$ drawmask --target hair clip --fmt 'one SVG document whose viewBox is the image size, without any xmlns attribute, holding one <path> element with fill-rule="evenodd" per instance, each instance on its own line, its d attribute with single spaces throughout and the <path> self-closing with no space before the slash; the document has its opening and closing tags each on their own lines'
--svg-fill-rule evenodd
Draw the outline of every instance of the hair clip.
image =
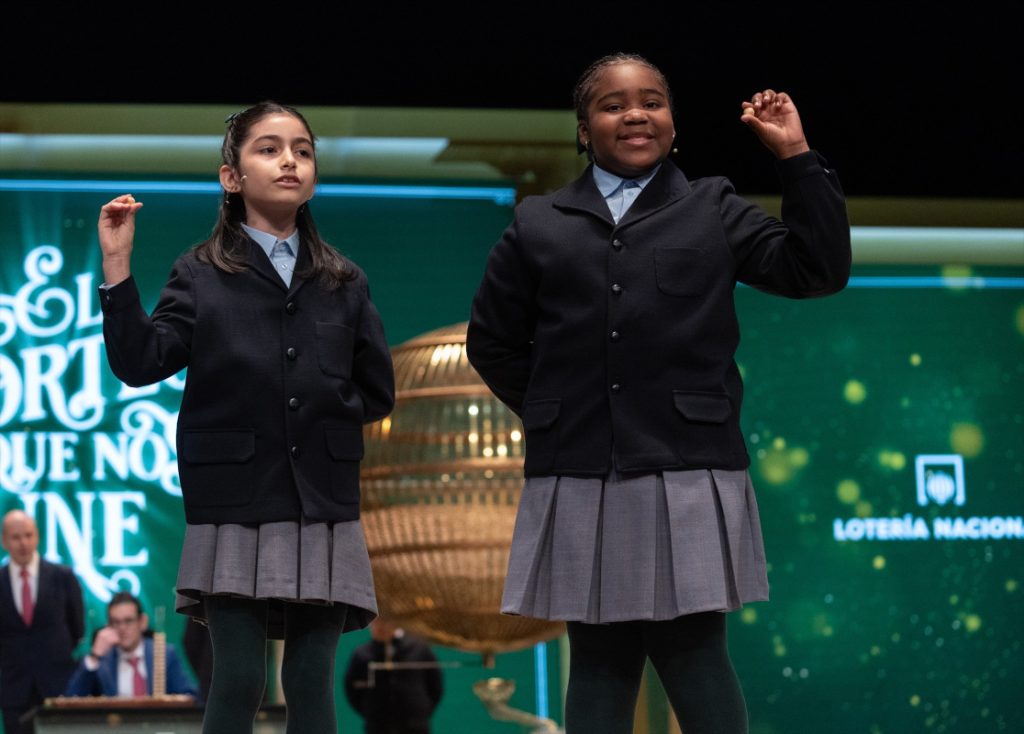
<svg viewBox="0 0 1024 734">
<path fill-rule="evenodd" d="M 224 122 L 229 125 L 233 123 L 240 114 L 242 114 L 240 110 L 232 113 L 225 118 Z"/>
</svg>

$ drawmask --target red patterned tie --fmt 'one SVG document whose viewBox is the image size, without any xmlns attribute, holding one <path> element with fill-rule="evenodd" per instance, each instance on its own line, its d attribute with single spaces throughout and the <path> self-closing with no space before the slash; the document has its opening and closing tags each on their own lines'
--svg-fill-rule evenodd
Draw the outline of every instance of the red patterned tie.
<svg viewBox="0 0 1024 734">
<path fill-rule="evenodd" d="M 22 607 L 22 617 L 26 625 L 31 625 L 34 613 L 34 606 L 32 597 L 29 573 L 27 567 L 22 566 L 20 574 L 22 581 L 21 591 Z"/>
<path fill-rule="evenodd" d="M 132 656 L 127 659 L 133 670 L 133 696 L 138 697 L 147 696 L 146 681 L 141 672 L 140 667 L 141 659 L 137 656 Z"/>
</svg>

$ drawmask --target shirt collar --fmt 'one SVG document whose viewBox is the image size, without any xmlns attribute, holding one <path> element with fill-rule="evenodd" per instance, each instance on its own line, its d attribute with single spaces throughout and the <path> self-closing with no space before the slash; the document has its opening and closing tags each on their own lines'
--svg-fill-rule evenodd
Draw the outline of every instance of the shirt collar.
<svg viewBox="0 0 1024 734">
<path fill-rule="evenodd" d="M 595 163 L 593 166 L 593 178 L 599 190 L 603 197 L 607 198 L 619 188 L 626 179 L 601 168 Z M 651 180 L 660 168 L 660 164 L 640 178 L 633 179 L 642 190 Z"/>
<path fill-rule="evenodd" d="M 119 648 L 118 647 L 119 656 L 122 661 L 126 661 L 130 658 L 137 657 L 144 660 L 145 643 L 143 638 L 133 650 L 129 651 L 125 651 Z"/>
<path fill-rule="evenodd" d="M 38 576 L 40 563 L 40 554 L 36 551 L 27 565 L 27 568 L 30 576 L 34 578 Z M 15 578 L 20 578 L 21 565 L 10 559 L 9 562 L 10 572 Z"/>
<path fill-rule="evenodd" d="M 279 241 L 276 236 L 251 227 L 246 224 L 242 223 L 242 227 L 245 231 L 265 252 L 269 258 L 274 245 Z M 283 240 L 290 245 L 293 254 L 297 257 L 300 239 L 298 231 L 296 229 L 293 233 Z"/>
</svg>

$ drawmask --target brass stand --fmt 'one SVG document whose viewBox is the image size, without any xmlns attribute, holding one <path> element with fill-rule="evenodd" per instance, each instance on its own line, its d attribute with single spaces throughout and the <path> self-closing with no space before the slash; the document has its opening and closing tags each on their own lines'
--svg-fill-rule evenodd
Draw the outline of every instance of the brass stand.
<svg viewBox="0 0 1024 734">
<path fill-rule="evenodd" d="M 508 706 L 507 702 L 515 691 L 515 683 L 511 680 L 499 678 L 491 678 L 474 683 L 473 691 L 482 702 L 493 719 L 500 721 L 506 721 L 530 727 L 532 734 L 564 734 L 564 730 L 559 727 L 553 720 L 537 716 Z"/>
</svg>

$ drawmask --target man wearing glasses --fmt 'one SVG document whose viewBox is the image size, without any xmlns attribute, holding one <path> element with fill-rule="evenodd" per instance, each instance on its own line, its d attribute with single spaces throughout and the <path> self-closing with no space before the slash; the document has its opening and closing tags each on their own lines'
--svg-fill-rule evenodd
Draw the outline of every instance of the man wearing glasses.
<svg viewBox="0 0 1024 734">
<path fill-rule="evenodd" d="M 147 615 L 143 613 L 139 600 L 128 592 L 117 592 L 109 602 L 107 610 L 108 624 L 96 633 L 90 651 L 82 660 L 69 681 L 65 692 L 65 696 L 104 696 L 135 697 L 152 695 L 153 640 L 143 635 L 149 625 Z M 166 648 L 166 693 L 197 695 L 196 687 L 186 674 L 174 648 L 168 644 Z"/>
</svg>

